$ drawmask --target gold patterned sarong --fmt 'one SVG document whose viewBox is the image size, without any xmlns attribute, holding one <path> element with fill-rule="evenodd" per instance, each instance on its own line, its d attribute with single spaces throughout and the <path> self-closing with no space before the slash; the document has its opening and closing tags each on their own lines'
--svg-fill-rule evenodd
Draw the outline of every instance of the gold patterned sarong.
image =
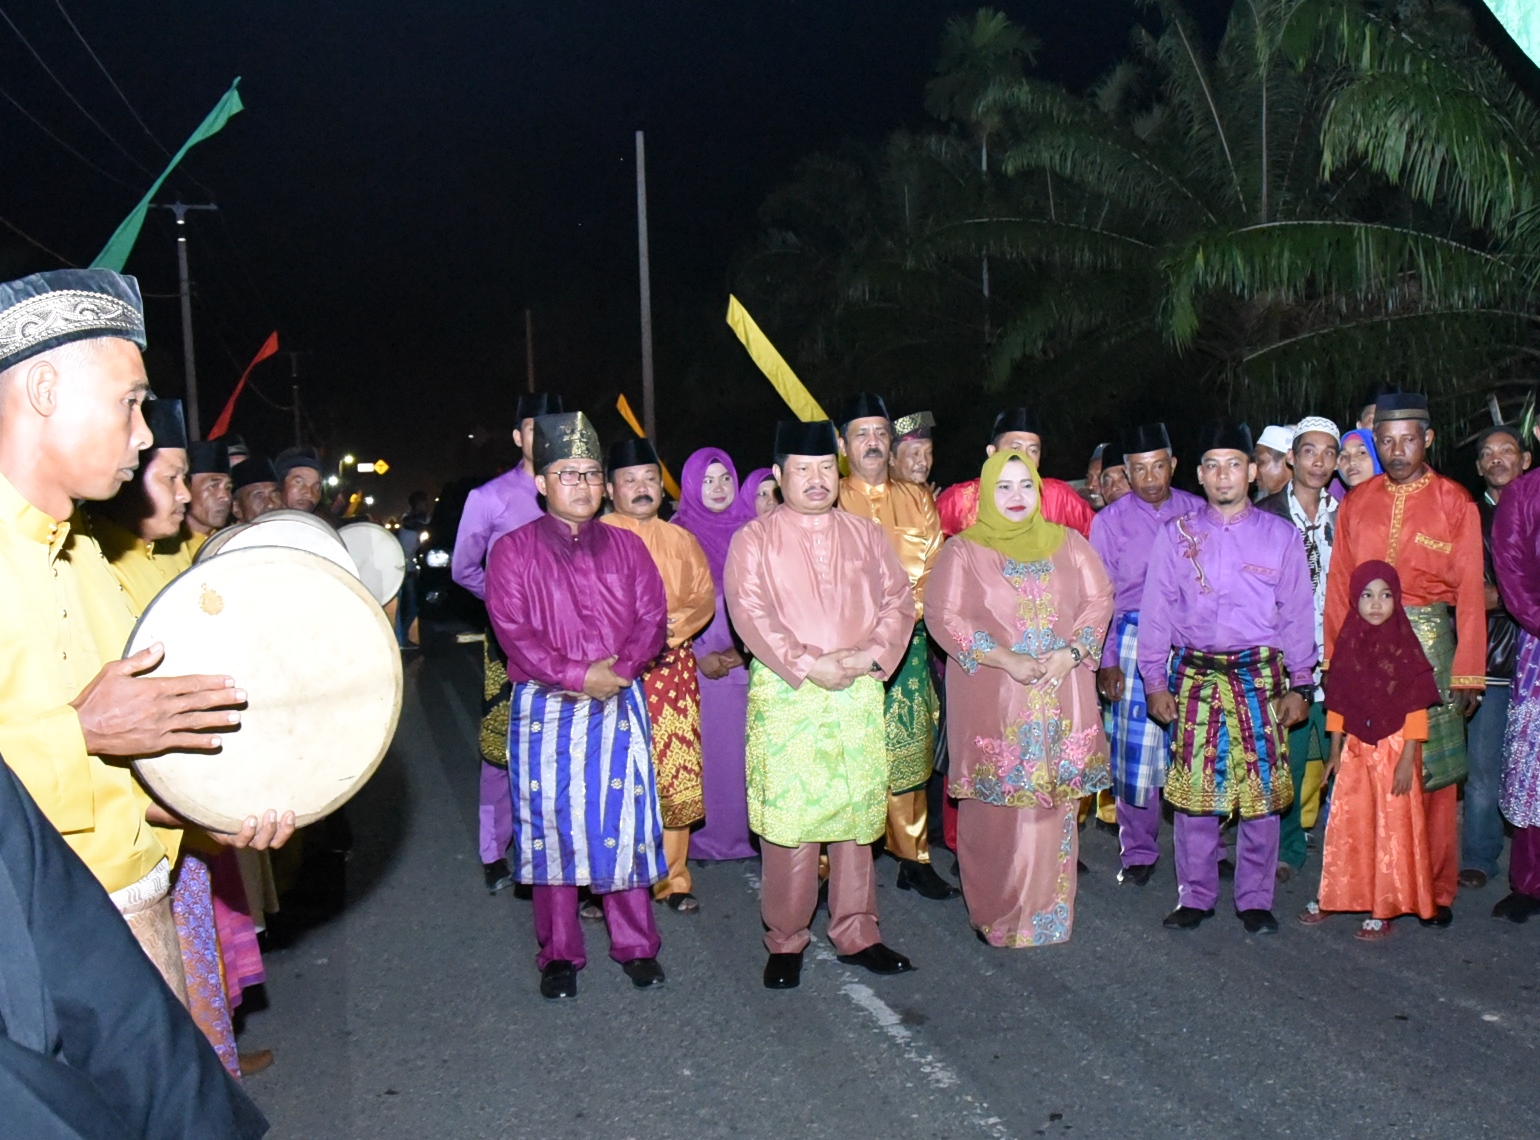
<svg viewBox="0 0 1540 1140">
<path fill-rule="evenodd" d="M 665 650 L 642 678 L 652 730 L 654 766 L 664 829 L 684 828 L 704 818 L 699 684 L 696 659 L 689 641 L 676 648 Z"/>
<path fill-rule="evenodd" d="M 886 686 L 884 705 L 886 751 L 888 762 L 888 790 L 896 795 L 925 786 L 934 770 L 936 732 L 939 713 L 939 703 L 930 670 L 928 637 L 924 623 L 915 627 L 905 658 Z"/>
<path fill-rule="evenodd" d="M 484 671 L 483 698 L 479 740 L 481 754 L 486 762 L 500 768 L 508 768 L 508 738 L 512 687 L 506 672 L 505 659 L 495 641 L 495 634 L 489 631 L 483 643 Z"/>
</svg>

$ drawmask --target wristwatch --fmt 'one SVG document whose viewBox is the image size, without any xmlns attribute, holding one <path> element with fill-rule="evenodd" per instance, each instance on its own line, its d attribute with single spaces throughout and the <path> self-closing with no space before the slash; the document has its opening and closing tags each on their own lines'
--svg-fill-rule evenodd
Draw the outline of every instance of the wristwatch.
<svg viewBox="0 0 1540 1140">
<path fill-rule="evenodd" d="M 1079 647 L 1074 645 L 1069 645 L 1068 648 L 1072 655 L 1075 667 L 1083 661 L 1085 655 Z"/>
</svg>

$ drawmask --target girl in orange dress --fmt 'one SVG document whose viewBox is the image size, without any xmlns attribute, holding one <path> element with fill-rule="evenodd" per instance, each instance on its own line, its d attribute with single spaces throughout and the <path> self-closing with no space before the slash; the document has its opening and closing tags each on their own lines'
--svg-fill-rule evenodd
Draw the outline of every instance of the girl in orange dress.
<svg viewBox="0 0 1540 1140">
<path fill-rule="evenodd" d="M 1358 606 L 1349 616 L 1338 639 L 1326 679 L 1327 727 L 1333 741 L 1325 777 L 1337 775 L 1326 832 L 1319 895 L 1299 917 L 1307 926 L 1321 923 L 1330 912 L 1369 912 L 1356 937 L 1373 942 L 1389 936 L 1391 919 L 1411 913 L 1428 922 L 1437 915 L 1422 792 L 1421 747 L 1428 730 L 1427 709 L 1441 702 L 1432 669 L 1402 606 L 1400 580 L 1393 567 L 1378 560 L 1355 567 L 1350 591 Z"/>
</svg>

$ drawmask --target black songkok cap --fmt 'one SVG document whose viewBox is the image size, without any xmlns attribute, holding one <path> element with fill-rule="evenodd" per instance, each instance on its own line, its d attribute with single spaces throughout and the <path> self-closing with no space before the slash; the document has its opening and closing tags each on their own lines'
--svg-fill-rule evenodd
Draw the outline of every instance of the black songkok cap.
<svg viewBox="0 0 1540 1140">
<path fill-rule="evenodd" d="M 231 432 L 225 434 L 220 441 L 225 444 L 228 455 L 233 459 L 238 459 L 246 457 L 252 453 L 243 436 L 236 433 Z"/>
<path fill-rule="evenodd" d="M 189 462 L 189 475 L 206 474 L 230 474 L 230 465 L 227 447 L 223 439 L 190 443 L 188 448 Z"/>
<path fill-rule="evenodd" d="M 586 458 L 602 462 L 604 457 L 599 437 L 596 430 L 586 416 L 580 412 L 540 415 L 534 418 L 533 464 L 537 472 L 542 472 L 553 463 L 576 458 Z"/>
<path fill-rule="evenodd" d="M 180 399 L 162 399 L 147 400 L 143 406 L 144 418 L 154 438 L 150 451 L 165 448 L 188 448 L 188 441 L 183 414 L 183 404 Z"/>
<path fill-rule="evenodd" d="M 892 422 L 884 400 L 878 395 L 863 391 L 854 395 L 844 406 L 839 424 L 841 432 L 854 420 L 865 418 L 880 418 Z"/>
<path fill-rule="evenodd" d="M 146 341 L 142 301 L 136 279 L 107 269 L 58 269 L 0 284 L 0 372 L 48 350 L 76 341 L 111 337 L 130 340 L 143 351 Z"/>
<path fill-rule="evenodd" d="M 272 462 L 263 456 L 252 455 L 232 469 L 233 490 L 238 491 L 255 484 L 277 482 L 277 476 Z"/>
<path fill-rule="evenodd" d="M 893 434 L 895 443 L 908 440 L 932 439 L 936 423 L 934 416 L 928 409 L 901 417 L 893 422 Z"/>
<path fill-rule="evenodd" d="M 647 465 L 661 465 L 659 458 L 653 445 L 648 439 L 634 436 L 619 441 L 610 447 L 606 469 L 607 477 L 622 468 Z"/>
<path fill-rule="evenodd" d="M 1382 380 L 1375 382 L 1364 391 L 1357 406 L 1357 410 L 1373 405 L 1377 405 L 1380 399 L 1393 390 Z"/>
<path fill-rule="evenodd" d="M 1417 419 L 1428 423 L 1431 419 L 1426 396 L 1420 393 L 1390 392 L 1379 397 L 1376 404 L 1375 423 L 1397 420 Z"/>
<path fill-rule="evenodd" d="M 774 440 L 774 454 L 776 458 L 795 455 L 819 457 L 838 454 L 838 438 L 833 423 L 828 420 L 805 422 L 793 420 L 783 420 L 777 424 Z"/>
<path fill-rule="evenodd" d="M 1217 450 L 1231 450 L 1243 452 L 1249 459 L 1254 449 L 1253 435 L 1248 425 L 1228 418 L 1221 418 L 1205 424 L 1198 436 L 1198 452 L 1200 459 L 1209 452 Z"/>
<path fill-rule="evenodd" d="M 273 464 L 277 480 L 284 480 L 288 473 L 298 468 L 307 467 L 322 472 L 321 460 L 313 449 L 305 447 L 291 447 L 279 453 Z"/>
<path fill-rule="evenodd" d="M 1042 432 L 1038 418 L 1025 407 L 1008 408 L 997 415 L 991 432 L 991 444 L 1003 435 L 1012 432 L 1023 432 L 1041 436 Z"/>
<path fill-rule="evenodd" d="M 519 397 L 515 423 L 520 426 L 527 420 L 542 416 L 559 414 L 564 411 L 563 400 L 559 394 L 545 393 L 529 393 Z"/>
<path fill-rule="evenodd" d="M 1123 447 L 1120 455 L 1124 456 L 1164 450 L 1170 452 L 1172 448 L 1168 431 L 1165 423 L 1157 422 L 1142 425 L 1125 432 L 1122 438 Z"/>
</svg>

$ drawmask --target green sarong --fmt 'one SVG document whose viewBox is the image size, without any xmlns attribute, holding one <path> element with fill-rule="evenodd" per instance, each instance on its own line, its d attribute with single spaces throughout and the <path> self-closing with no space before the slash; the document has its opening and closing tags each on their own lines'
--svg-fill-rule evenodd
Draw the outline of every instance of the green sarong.
<svg viewBox="0 0 1540 1140">
<path fill-rule="evenodd" d="M 896 794 L 911 791 L 926 785 L 934 769 L 939 703 L 930 671 L 928 638 L 925 625 L 917 625 L 903 662 L 887 683 L 884 704 L 884 714 L 889 792 Z"/>
<path fill-rule="evenodd" d="M 876 679 L 863 676 L 843 691 L 831 692 L 806 681 L 796 690 L 757 660 L 750 665 L 747 719 L 746 768 L 750 828 L 764 839 L 779 846 L 795 846 L 808 842 L 873 842 L 885 832 L 887 813 L 887 760 L 884 744 L 883 689 Z"/>
<path fill-rule="evenodd" d="M 1467 776 L 1465 719 L 1457 704 L 1450 686 L 1456 644 L 1449 606 L 1444 602 L 1423 606 L 1405 606 L 1406 612 L 1432 666 L 1444 703 L 1428 710 L 1428 740 L 1423 744 L 1422 760 L 1424 790 L 1433 791 L 1459 782 Z"/>
</svg>

